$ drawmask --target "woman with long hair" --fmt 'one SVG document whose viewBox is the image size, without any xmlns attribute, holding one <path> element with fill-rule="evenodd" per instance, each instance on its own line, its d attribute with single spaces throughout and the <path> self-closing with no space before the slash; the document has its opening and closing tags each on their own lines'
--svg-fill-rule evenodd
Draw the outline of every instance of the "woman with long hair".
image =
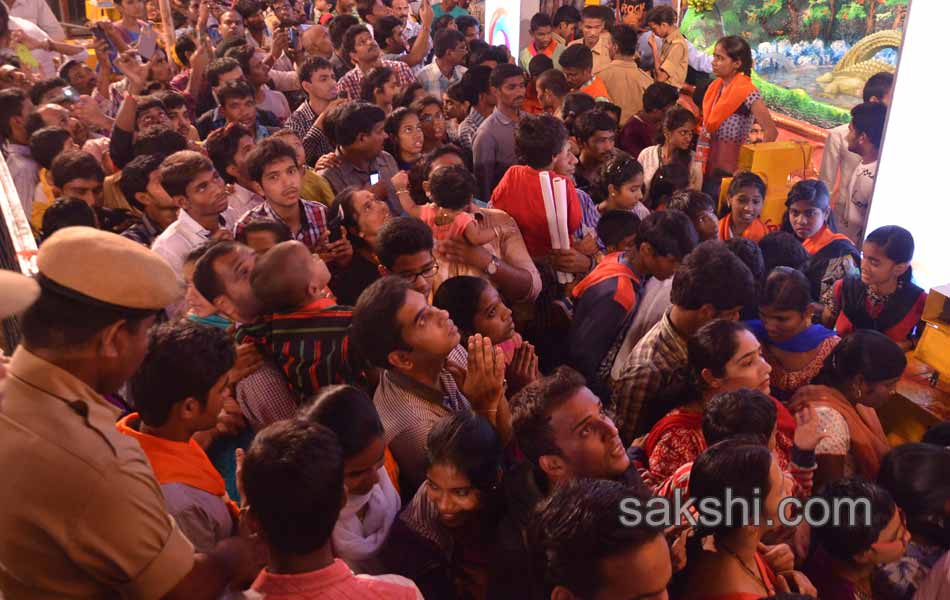
<svg viewBox="0 0 950 600">
<path fill-rule="evenodd" d="M 422 156 L 423 150 L 424 136 L 418 114 L 408 108 L 400 107 L 391 113 L 386 120 L 384 128 L 388 138 L 385 143 L 385 148 L 395 159 L 400 170 L 410 170 Z"/>
<path fill-rule="evenodd" d="M 702 189 L 703 174 L 701 164 L 693 160 L 692 148 L 697 124 L 696 116 L 687 109 L 677 105 L 670 108 L 666 113 L 663 120 L 657 145 L 646 148 L 639 155 L 637 159 L 643 167 L 645 181 L 650 182 L 654 174 L 661 166 L 676 162 L 681 164 L 689 169 L 689 189 L 697 191 Z"/>
<path fill-rule="evenodd" d="M 331 240 L 344 233 L 353 247 L 353 257 L 348 268 L 335 273 L 331 279 L 330 287 L 340 304 L 350 306 L 355 305 L 360 293 L 380 277 L 377 260 L 374 249 L 378 233 L 391 216 L 387 203 L 376 198 L 372 192 L 351 187 L 346 189 L 335 197 L 328 211 L 331 230 Z"/>
</svg>

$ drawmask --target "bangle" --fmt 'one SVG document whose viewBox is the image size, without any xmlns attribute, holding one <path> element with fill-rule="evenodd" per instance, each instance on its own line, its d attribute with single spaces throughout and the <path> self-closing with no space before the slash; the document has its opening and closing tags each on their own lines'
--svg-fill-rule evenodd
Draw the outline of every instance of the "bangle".
<svg viewBox="0 0 950 600">
<path fill-rule="evenodd" d="M 402 194 L 408 194 L 410 190 L 406 189 L 397 189 L 396 192 L 397 195 Z"/>
</svg>

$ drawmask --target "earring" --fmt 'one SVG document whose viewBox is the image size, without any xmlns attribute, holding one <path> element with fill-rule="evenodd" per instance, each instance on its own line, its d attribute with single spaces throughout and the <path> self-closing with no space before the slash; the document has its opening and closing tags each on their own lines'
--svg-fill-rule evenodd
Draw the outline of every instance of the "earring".
<svg viewBox="0 0 950 600">
<path fill-rule="evenodd" d="M 856 386 L 854 386 L 854 395 L 857 400 L 861 400 L 859 399 L 861 398 L 863 393 L 860 387 Z"/>
</svg>

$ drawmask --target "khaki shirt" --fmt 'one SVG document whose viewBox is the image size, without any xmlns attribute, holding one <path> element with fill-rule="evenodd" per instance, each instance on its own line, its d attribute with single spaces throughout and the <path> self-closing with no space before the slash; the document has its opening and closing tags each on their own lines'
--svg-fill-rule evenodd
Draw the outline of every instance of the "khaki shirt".
<svg viewBox="0 0 950 600">
<path fill-rule="evenodd" d="M 653 78 L 646 72 L 641 69 L 633 59 L 623 59 L 617 58 L 610 63 L 608 67 L 598 74 L 606 86 L 612 102 L 620 107 L 622 111 L 620 125 L 621 127 L 634 115 L 643 109 L 643 96 L 647 88 L 654 83 Z"/>
<path fill-rule="evenodd" d="M 601 34 L 596 45 L 591 49 L 593 56 L 593 63 L 592 74 L 597 75 L 611 63 L 610 50 L 611 37 L 609 32 L 605 32 Z M 571 45 L 580 44 L 584 44 L 583 36 L 571 42 Z"/>
<path fill-rule="evenodd" d="M 195 550 L 165 510 L 165 501 L 145 455 L 135 440 L 118 432 L 114 424 L 120 412 L 78 378 L 20 347 L 13 355 L 0 412 L 0 468 L 4 481 L 0 488 L 0 588 L 5 600 L 66 598 L 101 599 L 109 598 L 158 599 L 167 593 L 192 570 Z"/>
<path fill-rule="evenodd" d="M 669 77 L 667 83 L 679 87 L 685 83 L 688 72 L 688 45 L 686 39 L 679 30 L 674 29 L 663 42 L 662 48 L 660 52 L 659 69 L 663 70 Z"/>
</svg>

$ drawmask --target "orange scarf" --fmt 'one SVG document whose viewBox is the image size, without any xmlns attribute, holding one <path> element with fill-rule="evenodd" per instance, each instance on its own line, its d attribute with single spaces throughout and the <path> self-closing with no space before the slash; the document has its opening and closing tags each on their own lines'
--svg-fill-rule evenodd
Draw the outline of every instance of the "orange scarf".
<svg viewBox="0 0 950 600">
<path fill-rule="evenodd" d="M 809 401 L 814 406 L 824 406 L 837 411 L 845 420 L 849 428 L 851 452 L 858 472 L 862 477 L 872 481 L 876 479 L 882 458 L 891 449 L 879 421 L 873 411 L 865 411 L 865 416 L 835 388 L 814 385 L 801 388 L 798 392 L 814 398 Z"/>
<path fill-rule="evenodd" d="M 777 228 L 771 227 L 757 218 L 744 230 L 741 237 L 745 238 L 757 243 L 766 235 Z M 719 221 L 719 239 L 724 241 L 730 239 L 731 235 L 731 224 L 733 215 L 729 213 L 724 218 Z"/>
<path fill-rule="evenodd" d="M 826 224 L 818 233 L 810 237 L 803 242 L 803 246 L 810 256 L 815 255 L 828 245 L 837 240 L 846 240 L 850 242 L 850 238 L 843 234 L 832 232 Z"/>
<path fill-rule="evenodd" d="M 715 133 L 727 119 L 735 113 L 753 91 L 757 90 L 749 76 L 741 73 L 736 75 L 730 85 L 724 89 L 722 79 L 716 79 L 708 88 L 703 101 L 704 126 L 709 133 Z"/>
<path fill-rule="evenodd" d="M 140 421 L 139 413 L 131 413 L 115 424 L 119 432 L 137 440 L 149 461 L 159 484 L 178 483 L 187 485 L 221 498 L 227 505 L 232 516 L 237 518 L 239 510 L 236 504 L 228 498 L 223 478 L 210 461 L 206 453 L 193 438 L 186 443 L 171 441 L 142 433 L 132 427 Z"/>
</svg>

